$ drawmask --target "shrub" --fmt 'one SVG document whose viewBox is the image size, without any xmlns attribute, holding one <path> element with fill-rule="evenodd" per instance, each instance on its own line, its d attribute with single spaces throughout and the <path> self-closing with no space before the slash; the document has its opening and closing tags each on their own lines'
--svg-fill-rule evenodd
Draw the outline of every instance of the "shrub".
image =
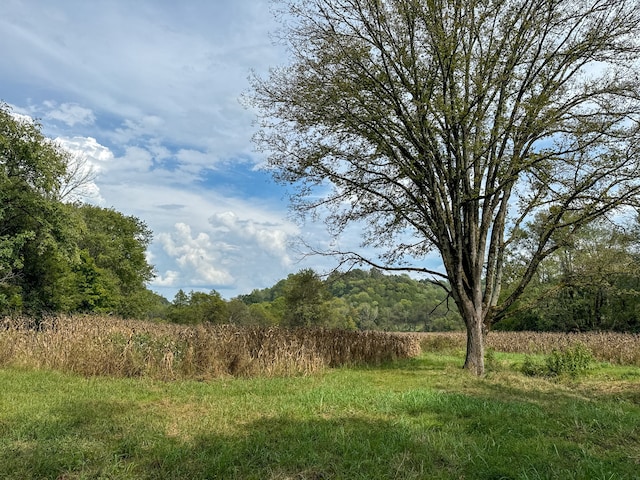
<svg viewBox="0 0 640 480">
<path fill-rule="evenodd" d="M 582 343 L 578 343 L 571 347 L 561 350 L 553 350 L 550 355 L 546 358 L 546 367 L 549 374 L 555 376 L 566 374 L 570 376 L 577 376 L 586 372 L 589 368 L 593 360 L 593 356 L 590 350 Z"/>
<path fill-rule="evenodd" d="M 523 364 L 521 368 L 522 373 L 529 376 L 544 376 L 546 372 L 545 371 L 544 365 L 541 364 L 533 360 L 533 359 L 530 355 L 526 355 Z"/>
<path fill-rule="evenodd" d="M 566 347 L 562 349 L 553 349 L 551 353 L 546 356 L 543 364 L 538 363 L 533 360 L 531 356 L 527 355 L 521 369 L 522 372 L 530 376 L 549 376 L 554 377 L 566 375 L 576 377 L 585 373 L 589 369 L 594 358 L 590 350 L 583 343 L 577 343 L 572 346 Z"/>
</svg>

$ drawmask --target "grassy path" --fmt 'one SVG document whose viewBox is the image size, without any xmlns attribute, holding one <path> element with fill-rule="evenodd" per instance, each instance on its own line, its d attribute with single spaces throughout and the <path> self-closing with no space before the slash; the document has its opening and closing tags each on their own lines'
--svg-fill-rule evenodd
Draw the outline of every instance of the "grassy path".
<svg viewBox="0 0 640 480">
<path fill-rule="evenodd" d="M 267 379 L 233 379 L 204 382 L 165 382 L 136 379 L 85 378 L 48 371 L 0 370 L 0 479 L 121 479 L 502 479 L 627 479 L 640 478 L 640 368 L 601 366 L 579 381 L 553 381 L 526 377 L 509 366 L 523 357 L 496 353 L 490 374 L 479 380 L 460 370 L 461 357 L 427 354 L 417 359 L 382 368 L 338 369 L 317 376 Z"/>
</svg>

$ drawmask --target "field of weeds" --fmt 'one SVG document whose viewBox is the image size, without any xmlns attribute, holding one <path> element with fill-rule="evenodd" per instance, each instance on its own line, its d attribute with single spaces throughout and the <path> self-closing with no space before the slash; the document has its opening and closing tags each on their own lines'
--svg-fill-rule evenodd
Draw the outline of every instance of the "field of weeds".
<svg viewBox="0 0 640 480">
<path fill-rule="evenodd" d="M 596 360 L 622 365 L 640 366 L 640 335 L 608 332 L 562 333 L 538 332 L 489 332 L 486 338 L 486 348 L 499 352 L 531 354 L 548 354 L 555 350 L 564 350 L 580 344 L 586 346 Z M 462 332 L 448 332 L 446 333 L 429 333 L 419 334 L 421 346 L 424 351 L 436 351 L 446 349 L 464 349 L 466 344 L 466 334 Z"/>
<path fill-rule="evenodd" d="M 186 379 L 203 380 L 230 376 L 243 377 L 261 376 L 265 377 L 307 375 L 319 372 L 327 368 L 348 365 L 376 365 L 398 359 L 417 357 L 422 351 L 465 350 L 466 335 L 462 332 L 446 333 L 400 334 L 380 332 L 356 332 L 321 329 L 286 329 L 270 327 L 239 327 L 227 325 L 205 325 L 193 326 L 126 320 L 105 316 L 63 316 L 48 318 L 36 323 L 31 318 L 0 319 L 0 366 L 58 370 L 87 376 L 146 377 L 163 380 Z M 547 354 L 555 350 L 564 350 L 578 344 L 586 346 L 595 359 L 621 365 L 640 366 L 640 335 L 601 332 L 573 334 L 518 332 L 490 332 L 487 337 L 487 349 L 504 353 Z"/>
<path fill-rule="evenodd" d="M 27 318 L 5 319 L 0 322 L 0 366 L 53 369 L 89 376 L 147 377 L 166 380 L 179 379 L 206 379 L 230 376 L 283 376 L 312 374 L 329 367 L 348 365 L 378 364 L 396 359 L 415 357 L 421 353 L 418 337 L 378 332 L 354 332 L 319 329 L 293 329 L 209 325 L 189 326 L 117 319 L 112 317 L 80 316 L 63 316 L 45 319 L 37 323 Z"/>
</svg>

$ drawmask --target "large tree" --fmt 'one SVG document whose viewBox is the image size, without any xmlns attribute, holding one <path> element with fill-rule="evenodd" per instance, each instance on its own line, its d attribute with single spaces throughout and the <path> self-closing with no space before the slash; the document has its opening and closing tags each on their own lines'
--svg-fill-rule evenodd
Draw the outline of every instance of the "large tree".
<svg viewBox="0 0 640 480">
<path fill-rule="evenodd" d="M 639 141 L 640 94 L 639 89 L 640 3 L 636 0 L 280 0 L 281 38 L 288 47 L 290 63 L 272 70 L 266 78 L 255 77 L 249 99 L 259 114 L 258 146 L 268 154 L 268 163 L 280 180 L 297 185 L 291 204 L 298 212 L 324 215 L 336 235 L 354 221 L 363 226 L 365 246 L 386 247 L 387 253 L 373 259 L 356 252 L 339 252 L 354 260 L 389 268 L 406 267 L 442 278 L 466 324 L 468 337 L 465 367 L 480 375 L 484 370 L 483 330 L 517 299 L 541 262 L 590 221 L 636 202 L 640 188 Z M 529 263 L 511 294 L 498 305 L 504 256 L 523 223 L 544 216 Z M 417 259 L 434 250 L 441 254 L 446 273 L 418 267 Z"/>
<path fill-rule="evenodd" d="M 112 312 L 125 316 L 141 316 L 157 302 L 145 285 L 153 276 L 153 267 L 149 265 L 145 254 L 152 235 L 144 222 L 109 209 L 65 202 L 89 193 L 93 176 L 85 158 L 74 156 L 43 135 L 40 123 L 14 115 L 8 105 L 0 103 L 0 314 L 26 312 L 37 314 L 45 312 Z"/>
<path fill-rule="evenodd" d="M 15 116 L 8 105 L 0 102 L 0 311 L 7 309 L 21 309 L 25 303 L 35 308 L 48 309 L 57 308 L 51 300 L 61 285 L 53 280 L 51 264 L 65 262 L 73 255 L 73 249 L 68 247 L 68 239 L 73 236 L 73 225 L 68 225 L 63 206 L 52 199 L 60 184 L 59 178 L 66 172 L 65 154 L 59 147 L 47 139 L 40 131 L 40 125 L 32 120 Z"/>
</svg>

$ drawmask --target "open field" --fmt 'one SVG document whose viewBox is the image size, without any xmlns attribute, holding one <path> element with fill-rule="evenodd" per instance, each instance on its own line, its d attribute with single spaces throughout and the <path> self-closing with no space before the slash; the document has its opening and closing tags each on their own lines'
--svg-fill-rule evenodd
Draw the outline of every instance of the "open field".
<svg viewBox="0 0 640 480">
<path fill-rule="evenodd" d="M 266 479 L 270 480 L 341 479 L 640 479 L 640 370 L 633 355 L 619 352 L 638 348 L 638 336 L 574 336 L 490 333 L 486 375 L 479 379 L 462 370 L 464 339 L 463 334 L 386 335 L 321 331 L 288 332 L 270 329 L 193 328 L 95 319 L 68 319 L 33 330 L 25 323 L 0 330 L 0 479 Z M 531 377 L 520 372 L 526 359 L 576 344 L 587 344 L 597 358 L 607 355 L 617 363 L 593 362 L 587 373 L 576 377 Z M 588 342 L 620 338 L 621 344 Z M 167 352 L 174 352 L 171 366 L 166 359 Z M 419 341 L 424 349 L 422 355 L 415 351 Z M 191 355 L 190 369 L 181 364 Z"/>
<path fill-rule="evenodd" d="M 104 316 L 64 316 L 45 319 L 37 324 L 29 318 L 0 319 L 0 365 L 59 370 L 88 376 L 103 375 L 126 377 L 147 377 L 164 380 L 190 379 L 203 380 L 231 376 L 261 376 L 266 377 L 315 374 L 336 366 L 376 365 L 393 360 L 416 357 L 422 351 L 445 351 L 461 352 L 465 347 L 466 338 L 464 332 L 442 333 L 414 333 L 356 332 L 321 329 L 288 329 L 210 325 L 190 326 L 127 320 Z M 563 349 L 579 343 L 586 346 L 597 360 L 623 365 L 640 366 L 640 335 L 605 333 L 564 334 L 521 332 L 489 332 L 486 343 L 488 352 L 547 354 L 556 349 Z"/>
<path fill-rule="evenodd" d="M 488 335 L 487 375 L 479 379 L 462 370 L 465 334 L 398 334 L 181 326 L 89 317 L 62 317 L 35 327 L 26 320 L 4 322 L 0 340 L 0 479 L 32 479 L 334 479 L 629 479 L 640 478 L 640 338 L 636 335 L 597 334 L 569 335 L 494 332 Z M 565 349 L 578 343 L 588 346 L 597 360 L 583 376 L 550 378 L 525 376 L 520 370 L 528 357 L 542 358 L 555 349 Z"/>
<path fill-rule="evenodd" d="M 640 469 L 640 368 L 600 364 L 579 380 L 555 380 L 526 377 L 512 367 L 523 359 L 520 354 L 496 354 L 485 378 L 474 378 L 459 368 L 463 357 L 429 352 L 416 359 L 404 360 L 385 366 L 330 369 L 318 375 L 272 378 L 225 378 L 207 382 L 98 377 L 87 378 L 60 372 L 13 368 L 0 369 L 0 469 L 4 480 L 41 479 L 316 479 L 635 479 Z"/>
</svg>

